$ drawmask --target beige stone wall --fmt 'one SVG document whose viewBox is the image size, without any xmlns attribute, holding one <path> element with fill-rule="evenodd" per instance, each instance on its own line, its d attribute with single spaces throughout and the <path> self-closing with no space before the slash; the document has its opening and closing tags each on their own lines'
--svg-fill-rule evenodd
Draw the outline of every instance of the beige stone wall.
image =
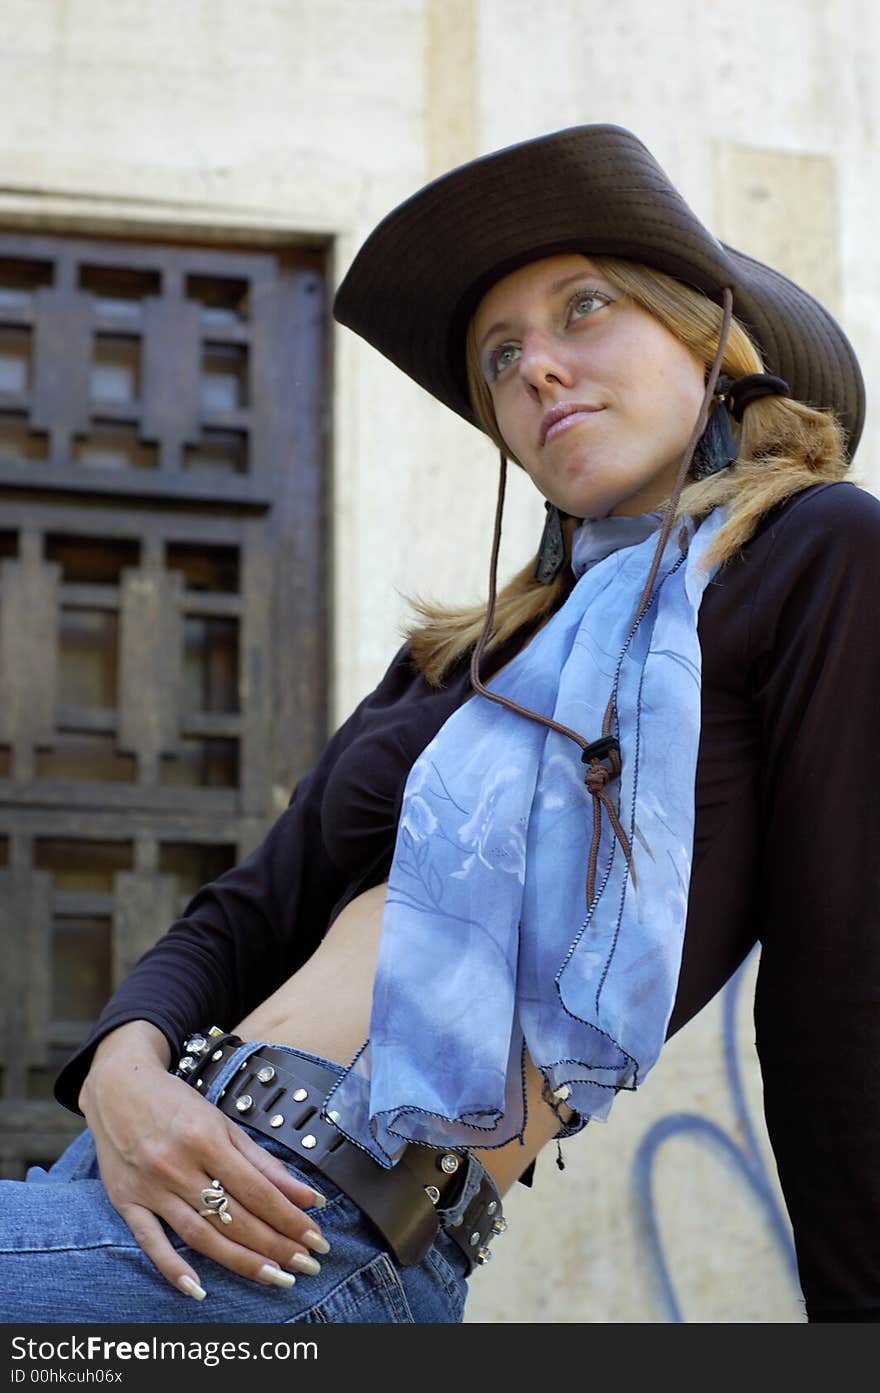
<svg viewBox="0 0 880 1393">
<path fill-rule="evenodd" d="M 338 277 L 377 218 L 424 181 L 465 158 L 566 124 L 608 120 L 631 127 L 648 143 L 700 215 L 723 237 L 801 280 L 839 314 L 861 358 L 870 389 L 880 366 L 880 292 L 875 253 L 880 89 L 873 64 L 880 39 L 880 9 L 870 0 L 742 0 L 734 8 L 684 0 L 554 0 L 320 0 L 6 0 L 0 64 L 0 225 L 240 239 L 331 238 Z M 610 1121 L 567 1144 L 565 1173 L 544 1157 L 534 1192 L 519 1189 L 510 1199 L 511 1231 L 498 1243 L 493 1266 L 475 1278 L 469 1319 L 499 1321 L 795 1321 L 801 1309 L 774 1222 L 779 1201 L 761 1116 L 746 981 L 729 1037 L 718 1001 L 670 1047 L 642 1094 L 620 1099 Z M 340 720 L 378 676 L 395 648 L 407 592 L 473 600 L 484 594 L 494 493 L 493 449 L 353 336 L 337 330 L 335 341 L 333 496 L 335 615 L 334 712 Z M 508 573 L 532 551 L 541 525 L 541 502 L 518 476 L 512 481 L 501 568 Z M 876 413 L 870 412 L 857 474 L 880 493 Z M 726 1037 L 743 1072 L 743 1098 L 723 1053 Z"/>
</svg>

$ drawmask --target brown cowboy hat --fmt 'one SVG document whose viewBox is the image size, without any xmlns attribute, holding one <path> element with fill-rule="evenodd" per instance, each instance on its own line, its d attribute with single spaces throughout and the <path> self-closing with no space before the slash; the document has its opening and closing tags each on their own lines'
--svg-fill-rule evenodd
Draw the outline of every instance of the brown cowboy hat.
<svg viewBox="0 0 880 1393">
<path fill-rule="evenodd" d="M 771 268 L 718 241 L 695 216 L 646 147 L 627 129 L 602 124 L 577 126 L 514 145 L 465 164 L 436 179 L 390 212 L 366 240 L 340 285 L 334 301 L 334 318 L 358 333 L 440 401 L 477 426 L 468 393 L 464 347 L 468 322 L 484 292 L 507 273 L 534 259 L 563 252 L 618 256 L 647 264 L 693 286 L 719 302 L 725 286 L 732 290 L 734 312 L 759 345 L 768 372 L 786 379 L 794 399 L 836 412 L 846 432 L 848 453 L 853 456 L 864 423 L 864 385 L 855 352 L 837 322 L 812 296 Z"/>
</svg>

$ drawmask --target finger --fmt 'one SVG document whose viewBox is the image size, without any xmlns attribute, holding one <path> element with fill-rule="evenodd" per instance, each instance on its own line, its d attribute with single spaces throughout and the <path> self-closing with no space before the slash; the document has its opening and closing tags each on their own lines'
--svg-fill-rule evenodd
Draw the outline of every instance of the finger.
<svg viewBox="0 0 880 1393">
<path fill-rule="evenodd" d="M 228 1174 L 227 1191 L 234 1188 L 238 1197 L 248 1210 L 288 1237 L 298 1238 L 305 1232 L 320 1232 L 319 1217 L 312 1212 L 326 1205 L 326 1198 L 316 1189 L 290 1175 L 285 1165 L 248 1136 L 241 1128 L 231 1124 L 231 1141 L 240 1158 L 240 1164 L 234 1165 Z"/>
<path fill-rule="evenodd" d="M 284 1270 L 291 1257 L 290 1243 L 273 1235 L 244 1211 L 239 1214 L 238 1241 L 226 1238 L 215 1226 L 217 1218 L 203 1216 L 186 1200 L 171 1193 L 157 1212 L 188 1248 L 200 1253 L 238 1275 L 265 1285 L 292 1286 L 295 1280 L 293 1274 Z M 139 1205 L 126 1205 L 118 1209 L 139 1245 L 163 1275 L 183 1293 L 201 1300 L 205 1294 L 194 1269 L 169 1242 L 155 1214 Z M 279 1250 L 282 1262 L 266 1252 L 273 1237 Z"/>
<path fill-rule="evenodd" d="M 294 1181 L 279 1161 L 271 1179 L 263 1172 L 274 1158 L 247 1137 L 242 1130 L 231 1123 L 218 1134 L 198 1136 L 185 1165 L 181 1163 L 180 1151 L 165 1138 L 155 1143 L 147 1184 L 139 1184 L 135 1193 L 116 1195 L 107 1190 L 119 1210 L 124 1203 L 141 1206 L 161 1218 L 190 1246 L 248 1276 L 254 1276 L 254 1263 L 230 1264 L 227 1249 L 216 1242 L 218 1233 L 259 1259 L 257 1269 L 267 1262 L 287 1269 L 295 1255 L 329 1251 L 312 1214 L 304 1211 L 295 1201 L 305 1199 L 313 1206 L 317 1193 L 308 1186 Z M 226 1223 L 216 1215 L 202 1216 L 202 1189 L 213 1186 L 219 1180 L 227 1201 L 225 1218 L 234 1222 Z M 292 1193 L 283 1194 L 274 1176 Z M 314 1271 L 312 1264 L 298 1270 Z M 199 1168 L 192 1172 L 193 1160 Z"/>
<path fill-rule="evenodd" d="M 320 1191 L 291 1175 L 282 1161 L 273 1156 L 241 1129 L 233 1124 L 231 1139 L 234 1146 L 267 1180 L 277 1188 L 300 1209 L 323 1208 L 327 1199 Z"/>
<path fill-rule="evenodd" d="M 301 1261 L 311 1251 L 329 1252 L 329 1246 L 315 1227 L 311 1216 L 283 1196 L 274 1184 L 253 1167 L 233 1146 L 221 1151 L 215 1147 L 211 1170 L 181 1184 L 177 1173 L 162 1192 L 143 1197 L 146 1205 L 170 1224 L 185 1243 L 250 1278 L 265 1264 L 287 1270 L 298 1255 L 297 1271 L 318 1272 L 321 1265 Z M 255 1261 L 231 1262 L 229 1247 L 217 1242 L 218 1237 L 246 1251 Z M 315 1197 L 309 1187 L 305 1187 L 310 1198 Z M 265 1280 L 279 1280 L 272 1273 Z"/>
<path fill-rule="evenodd" d="M 183 1294 L 200 1301 L 205 1299 L 206 1292 L 195 1269 L 181 1257 L 168 1240 L 162 1227 L 155 1215 L 138 1205 L 127 1205 L 118 1209 L 139 1247 L 166 1279 Z"/>
<path fill-rule="evenodd" d="M 162 1214 L 166 1222 L 186 1245 L 239 1276 L 265 1285 L 292 1286 L 296 1280 L 293 1274 L 284 1270 L 292 1255 L 289 1241 L 280 1239 L 236 1204 L 233 1224 L 221 1226 L 216 1215 L 205 1217 L 185 1201 L 173 1197 Z M 273 1239 L 280 1252 L 282 1262 L 267 1251 Z"/>
<path fill-rule="evenodd" d="M 329 1252 L 329 1245 L 321 1234 L 313 1217 L 284 1196 L 274 1183 L 254 1168 L 243 1155 L 233 1162 L 227 1157 L 223 1164 L 223 1192 L 226 1199 L 225 1216 L 211 1215 L 212 1225 L 222 1237 L 266 1258 L 284 1268 L 290 1268 L 293 1258 Z M 296 1266 L 298 1271 L 317 1272 L 321 1266 L 313 1262 L 305 1265 L 300 1261 Z M 217 1249 L 205 1249 L 213 1258 Z M 314 1193 L 306 1186 L 310 1196 Z"/>
</svg>

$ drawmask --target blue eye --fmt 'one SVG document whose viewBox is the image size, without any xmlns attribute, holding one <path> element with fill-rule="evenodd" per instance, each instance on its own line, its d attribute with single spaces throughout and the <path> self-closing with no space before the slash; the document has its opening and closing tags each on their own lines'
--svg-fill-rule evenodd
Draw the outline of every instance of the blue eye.
<svg viewBox="0 0 880 1393">
<path fill-rule="evenodd" d="M 569 310 L 577 317 L 585 317 L 593 312 L 595 308 L 602 308 L 611 303 L 611 298 L 601 291 L 585 288 L 576 292 L 569 302 Z"/>
<path fill-rule="evenodd" d="M 504 343 L 493 349 L 489 356 L 487 364 L 489 381 L 493 381 L 515 360 L 515 356 L 520 352 L 519 346 L 511 343 Z"/>
</svg>

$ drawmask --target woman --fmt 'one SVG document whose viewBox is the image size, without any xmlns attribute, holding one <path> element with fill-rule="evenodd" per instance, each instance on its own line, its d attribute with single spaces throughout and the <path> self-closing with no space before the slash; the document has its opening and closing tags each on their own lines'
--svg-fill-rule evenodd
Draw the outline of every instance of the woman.
<svg viewBox="0 0 880 1393">
<path fill-rule="evenodd" d="M 0 1187 L 0 1284 L 8 1318 L 32 1318 L 34 1289 L 47 1293 L 42 1319 L 192 1321 L 458 1321 L 469 1275 L 503 1226 L 502 1197 L 551 1139 L 574 1134 L 645 1077 L 666 1038 L 707 1003 L 760 938 L 756 1022 L 769 1128 L 792 1221 L 808 1318 L 876 1320 L 880 1311 L 880 1100 L 870 1081 L 880 1040 L 876 770 L 872 701 L 880 673 L 880 646 L 866 625 L 880 526 L 880 503 L 844 480 L 865 410 L 858 364 L 840 328 L 805 291 L 713 239 L 642 145 L 619 127 L 584 126 L 513 146 L 451 172 L 393 211 L 362 248 L 337 294 L 335 314 L 447 405 L 485 430 L 503 453 L 488 610 L 426 608 L 380 684 L 334 736 L 260 849 L 201 893 L 119 990 L 57 1084 L 59 1101 L 82 1110 L 90 1127 L 48 1174 Z M 548 504 L 539 555 L 495 598 L 505 456 L 526 470 Z"/>
</svg>

